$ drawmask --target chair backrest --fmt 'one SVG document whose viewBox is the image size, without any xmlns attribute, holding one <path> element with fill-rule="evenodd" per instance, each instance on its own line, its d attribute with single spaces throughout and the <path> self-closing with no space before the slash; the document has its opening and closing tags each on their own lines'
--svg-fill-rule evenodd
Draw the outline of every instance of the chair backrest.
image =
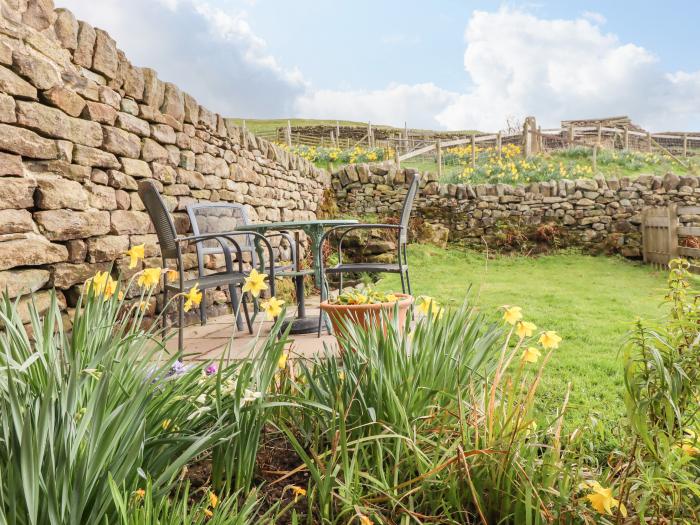
<svg viewBox="0 0 700 525">
<path fill-rule="evenodd" d="M 419 186 L 421 178 L 420 174 L 415 173 L 411 182 L 402 207 L 400 223 L 402 227 L 400 238 L 400 243 L 406 243 L 408 240 L 408 227 L 413 205 Z"/>
<path fill-rule="evenodd" d="M 138 190 L 138 194 L 141 199 L 154 226 L 158 237 L 161 253 L 163 258 L 177 258 L 178 254 L 176 241 L 177 233 L 172 217 L 168 211 L 164 202 L 158 190 L 153 181 L 149 180 L 144 180 L 139 183 Z"/>
<path fill-rule="evenodd" d="M 194 235 L 230 232 L 240 226 L 250 224 L 249 218 L 246 209 L 242 204 L 232 203 L 206 203 L 188 204 L 187 211 Z M 222 248 L 219 242 L 214 240 L 196 244 L 199 255 L 222 253 Z M 242 251 L 252 251 L 254 247 L 252 238 L 248 235 L 235 237 Z M 229 245 L 228 241 L 223 241 Z"/>
</svg>

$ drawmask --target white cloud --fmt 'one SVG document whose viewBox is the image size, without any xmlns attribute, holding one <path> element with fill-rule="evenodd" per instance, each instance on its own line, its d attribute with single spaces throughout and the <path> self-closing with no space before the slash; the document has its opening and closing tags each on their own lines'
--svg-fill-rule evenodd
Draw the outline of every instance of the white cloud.
<svg viewBox="0 0 700 525">
<path fill-rule="evenodd" d="M 656 57 L 642 47 L 621 43 L 615 35 L 603 33 L 599 26 L 585 19 L 569 20 L 545 20 L 521 11 L 503 8 L 496 12 L 474 12 L 465 31 L 467 46 L 464 57 L 464 66 L 471 79 L 472 87 L 437 115 L 437 121 L 449 128 L 473 128 L 491 130 L 502 126 L 508 116 L 535 115 L 545 126 L 556 126 L 561 119 L 627 114 L 635 121 L 655 129 L 689 126 L 700 121 L 700 97 L 697 90 L 700 73 L 665 75 Z"/>
<path fill-rule="evenodd" d="M 380 124 L 391 124 L 402 127 L 405 121 L 412 127 L 433 128 L 441 124 L 434 117 L 447 105 L 456 100 L 457 94 L 442 89 L 432 83 L 410 85 L 404 84 L 392 84 L 384 89 L 374 90 L 355 90 L 351 91 L 335 90 L 311 90 L 298 98 L 295 105 L 296 113 L 306 118 L 344 119 L 374 122 Z"/>
<path fill-rule="evenodd" d="M 700 128 L 700 72 L 664 72 L 657 57 L 639 45 L 621 42 L 616 35 L 601 30 L 605 20 L 599 13 L 585 12 L 577 19 L 544 19 L 522 10 L 505 7 L 493 12 L 474 11 L 465 30 L 466 49 L 464 54 L 465 88 L 459 93 L 446 90 L 435 83 L 405 84 L 392 83 L 381 89 L 318 89 L 306 82 L 299 70 L 280 63 L 249 24 L 245 11 L 215 7 L 214 0 L 56 0 L 60 5 L 72 9 L 77 16 L 109 31 L 134 64 L 156 68 L 161 78 L 175 82 L 208 107 L 225 115 L 262 118 L 292 116 L 357 120 L 414 127 L 495 130 L 503 127 L 508 119 L 534 115 L 543 126 L 555 126 L 563 119 L 628 114 L 636 122 L 653 130 Z M 395 44 L 406 43 L 400 35 L 389 34 L 383 38 Z M 365 74 L 357 65 L 349 74 L 360 76 Z M 256 0 L 241 0 L 253 9 Z"/>
<path fill-rule="evenodd" d="M 203 0 L 61 0 L 57 0 L 58 6 L 70 8 L 78 18 L 109 31 L 134 65 L 152 67 L 157 70 L 161 79 L 174 82 L 207 107 L 224 115 L 239 116 L 274 117 L 291 114 L 295 98 L 306 90 L 307 86 L 298 70 L 284 67 L 269 53 L 265 41 L 252 31 L 243 11 L 222 10 Z"/>
</svg>

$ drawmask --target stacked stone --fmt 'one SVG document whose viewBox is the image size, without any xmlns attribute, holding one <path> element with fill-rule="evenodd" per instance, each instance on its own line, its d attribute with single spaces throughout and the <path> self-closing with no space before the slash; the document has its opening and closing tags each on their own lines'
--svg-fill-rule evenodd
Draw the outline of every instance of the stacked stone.
<svg viewBox="0 0 700 525">
<path fill-rule="evenodd" d="M 575 244 L 592 249 L 616 252 L 628 257 L 639 257 L 641 237 L 639 227 L 642 209 L 649 206 L 661 206 L 675 202 L 690 206 L 700 202 L 700 178 L 693 176 L 680 177 L 670 173 L 664 176 L 642 175 L 635 178 L 607 179 L 603 178 L 538 182 L 522 185 L 490 184 L 439 184 L 435 174 L 424 173 L 413 213 L 432 223 L 442 224 L 450 229 L 450 240 L 483 246 L 483 239 L 493 239 L 502 220 L 520 218 L 530 225 L 550 221 L 557 222 L 570 233 Z M 408 188 L 407 181 L 415 171 L 410 169 L 397 170 L 393 162 L 370 165 L 353 165 L 345 167 L 332 175 L 332 182 L 340 210 L 356 213 L 398 214 Z"/>
<path fill-rule="evenodd" d="M 129 271 L 123 257 L 131 245 L 146 244 L 146 266 L 160 265 L 159 252 L 153 227 L 136 192 L 139 179 L 155 180 L 181 232 L 190 230 L 184 207 L 199 200 L 243 203 L 254 220 L 299 220 L 315 218 L 315 210 L 330 179 L 326 172 L 268 142 L 256 137 L 202 106 L 172 83 L 161 81 L 154 70 L 133 66 L 107 33 L 75 18 L 69 10 L 55 9 L 51 0 L 0 0 L 0 290 L 8 290 L 10 297 L 27 296 L 22 301 L 25 311 L 30 292 L 38 292 L 34 300 L 43 308 L 48 304 L 48 288 L 56 286 L 61 307 L 71 304 L 84 280 L 112 265 L 126 279 L 141 267 Z M 208 266 L 217 268 L 222 262 L 213 257 Z M 194 266 L 194 256 L 187 255 L 188 265 Z"/>
</svg>

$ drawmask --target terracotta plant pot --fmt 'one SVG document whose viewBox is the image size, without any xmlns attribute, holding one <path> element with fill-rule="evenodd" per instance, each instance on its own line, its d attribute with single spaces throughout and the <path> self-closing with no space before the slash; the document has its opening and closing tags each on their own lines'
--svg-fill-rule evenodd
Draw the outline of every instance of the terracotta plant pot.
<svg viewBox="0 0 700 525">
<path fill-rule="evenodd" d="M 331 304 L 327 301 L 323 301 L 320 306 L 321 310 L 327 314 L 331 322 L 332 327 L 335 334 L 342 333 L 344 326 L 349 322 L 367 328 L 374 325 L 378 326 L 381 322 L 383 311 L 389 320 L 394 320 L 395 306 L 396 302 L 391 302 L 372 304 L 353 305 L 335 304 Z M 407 313 L 414 300 L 411 295 L 397 293 L 398 301 L 398 324 L 399 330 L 402 330 L 405 323 Z"/>
</svg>

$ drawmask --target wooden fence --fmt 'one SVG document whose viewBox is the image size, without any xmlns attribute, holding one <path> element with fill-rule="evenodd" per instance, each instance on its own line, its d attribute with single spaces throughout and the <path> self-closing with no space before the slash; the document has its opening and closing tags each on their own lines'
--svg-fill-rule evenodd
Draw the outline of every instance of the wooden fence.
<svg viewBox="0 0 700 525">
<path fill-rule="evenodd" d="M 691 259 L 691 267 L 696 273 L 700 272 L 700 226 L 684 226 L 690 216 L 700 216 L 700 206 L 680 206 L 673 204 L 666 207 L 652 207 L 642 210 L 642 237 L 643 245 L 642 249 L 644 262 L 657 266 L 667 268 L 669 261 L 675 258 L 682 257 Z M 692 262 L 698 260 L 697 264 Z"/>
</svg>

